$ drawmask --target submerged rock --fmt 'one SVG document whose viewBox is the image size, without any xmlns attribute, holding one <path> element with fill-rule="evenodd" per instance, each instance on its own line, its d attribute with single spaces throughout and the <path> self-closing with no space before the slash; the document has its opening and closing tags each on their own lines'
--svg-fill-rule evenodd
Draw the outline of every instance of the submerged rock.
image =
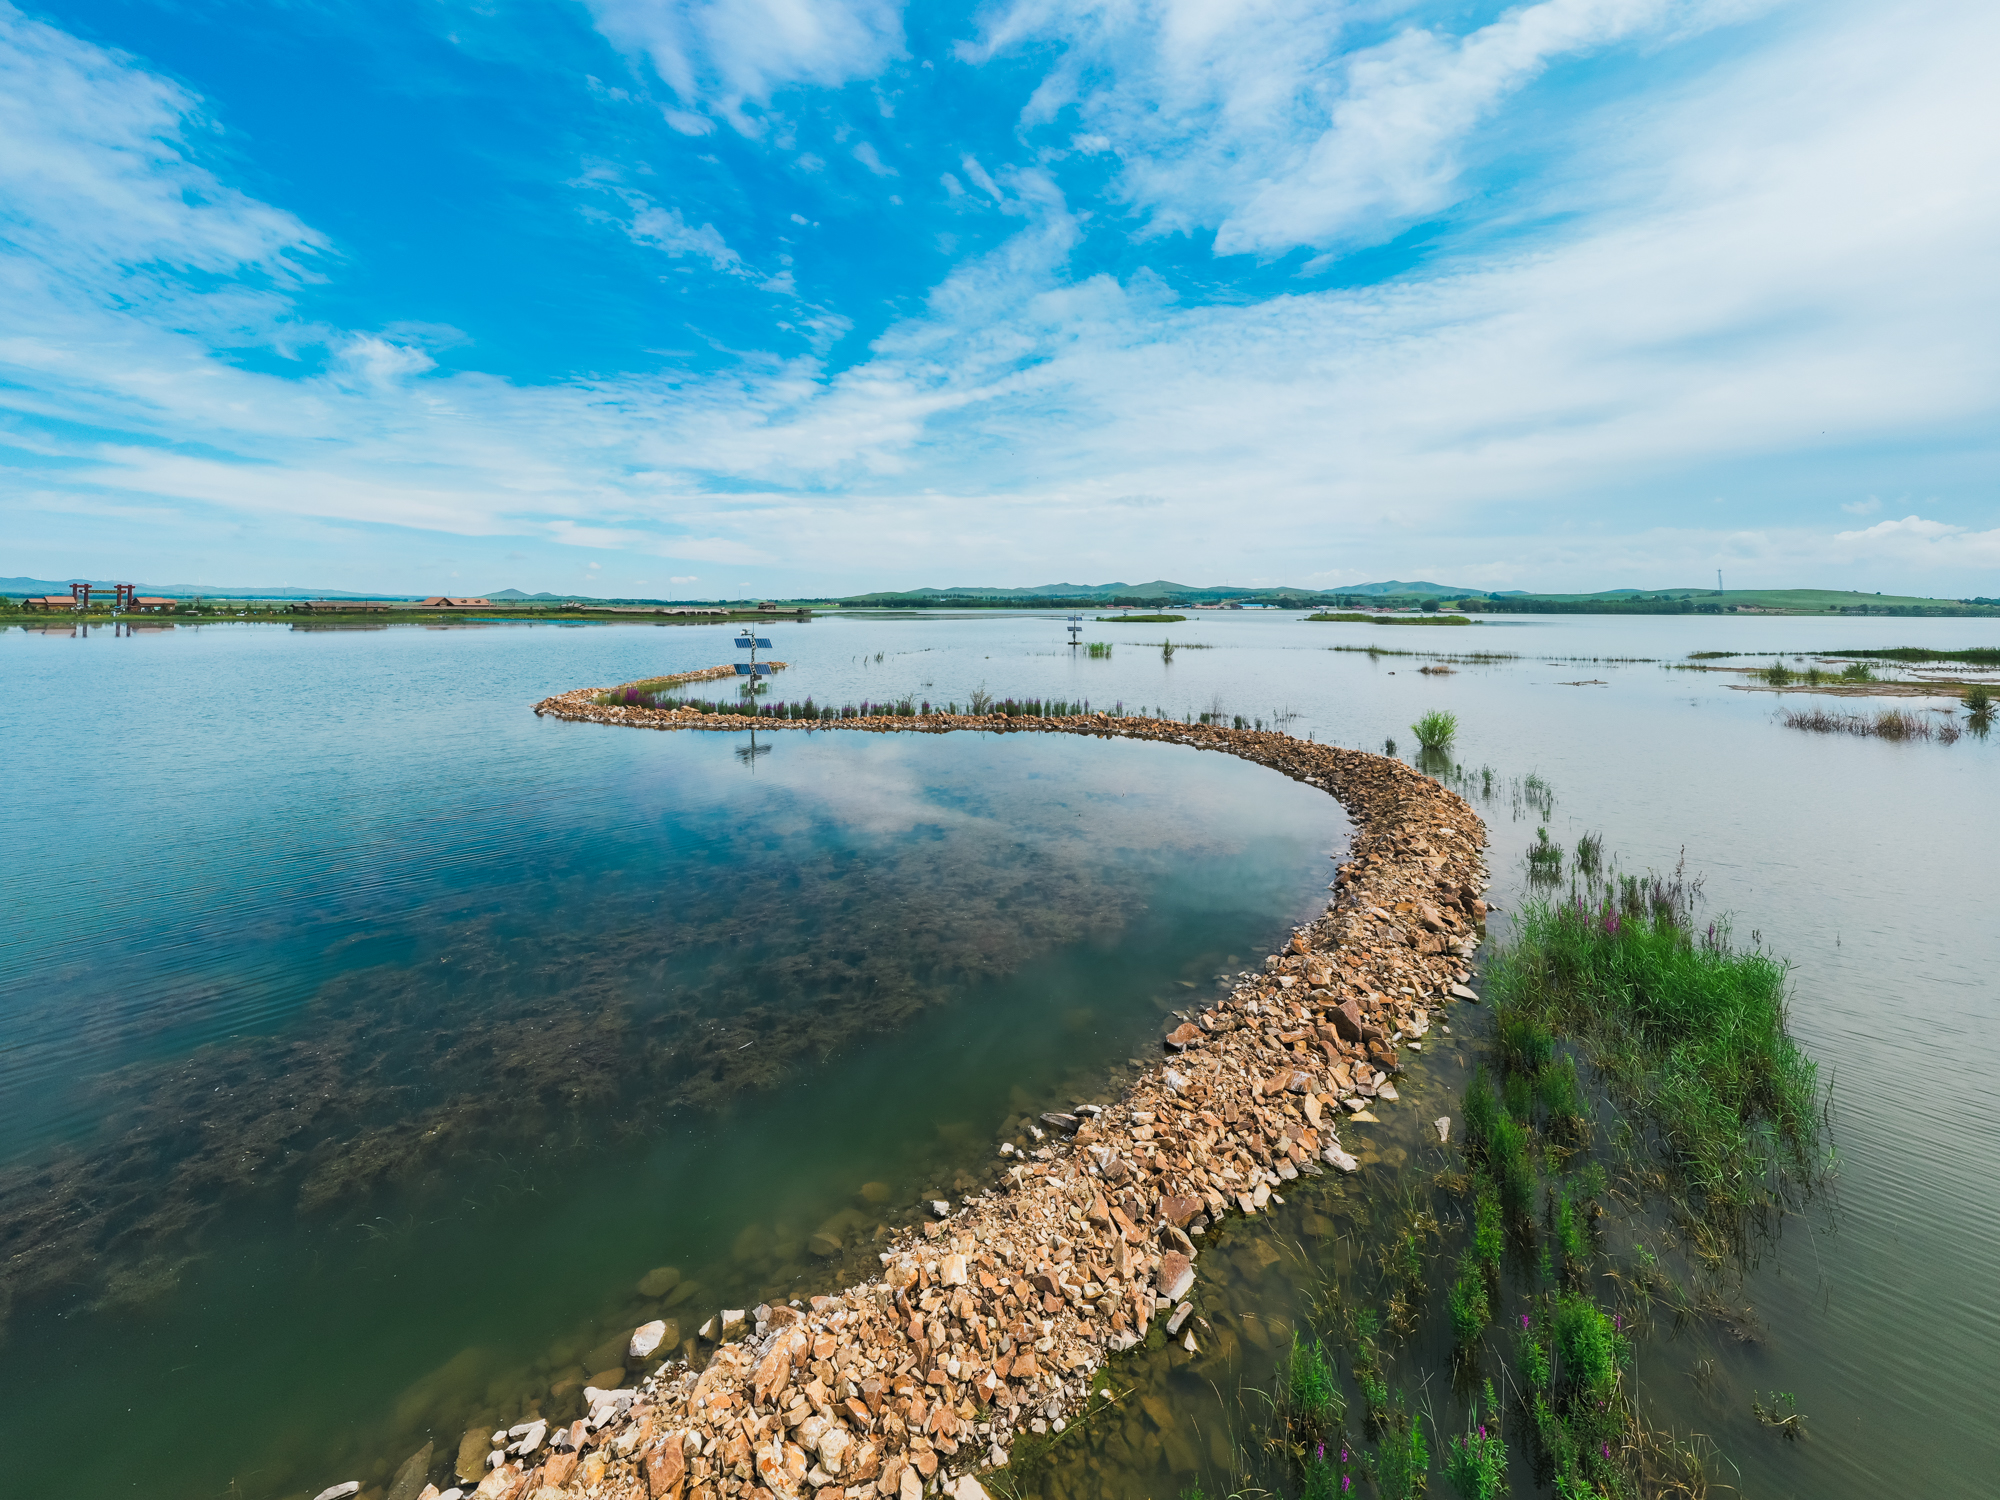
<svg viewBox="0 0 2000 1500">
<path fill-rule="evenodd" d="M 651 1299 L 663 1297 L 681 1283 L 682 1274 L 676 1267 L 655 1267 L 637 1282 L 637 1290 L 641 1296 Z"/>
</svg>

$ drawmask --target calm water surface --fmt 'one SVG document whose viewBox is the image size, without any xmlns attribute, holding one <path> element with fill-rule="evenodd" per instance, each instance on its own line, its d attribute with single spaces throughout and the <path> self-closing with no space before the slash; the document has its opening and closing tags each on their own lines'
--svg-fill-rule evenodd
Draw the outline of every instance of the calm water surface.
<svg viewBox="0 0 2000 1500">
<path fill-rule="evenodd" d="M 1018 1113 L 1109 1086 L 1167 1008 L 1314 907 L 1343 826 L 1328 800 L 1252 766 L 1164 747 L 1006 737 L 811 737 L 661 736 L 533 720 L 536 696 L 727 660 L 725 628 L 535 628 L 303 632 L 232 626 L 115 638 L 0 635 L 0 667 L 35 734 L 17 740 L 0 1009 L 0 1085 L 16 1295 L 0 1359 L 0 1390 L 18 1421 L 64 1423 L 106 1380 L 160 1394 L 124 1412 L 85 1461 L 93 1493 L 305 1494 L 480 1419 L 545 1405 L 642 1312 L 696 1322 L 721 1299 L 843 1281 L 922 1194 L 971 1182 Z M 1169 626 L 1093 625 L 1111 660 L 1073 658 L 1056 619 L 1022 615 L 774 622 L 782 696 L 960 699 L 976 688 L 1240 715 L 1375 749 L 1430 706 L 1460 714 L 1459 761 L 1497 772 L 1487 813 L 1504 906 L 1540 817 L 1507 790 L 1531 772 L 1555 788 L 1552 837 L 1599 831 L 1629 869 L 1687 863 L 1706 875 L 1709 906 L 1796 963 L 1795 1027 L 1833 1084 L 1838 1201 L 1797 1220 L 1744 1285 L 1753 1340 L 1663 1340 L 1642 1353 L 1643 1388 L 1664 1419 L 1716 1435 L 1749 1495 L 1984 1494 L 2000 1448 L 1979 1396 L 2000 1372 L 1996 936 L 1984 875 L 2000 825 L 2000 744 L 1893 744 L 1792 732 L 1735 676 L 1665 670 L 1691 652 L 2000 644 L 1992 621 L 1509 618 L 1462 630 L 1323 625 L 1245 612 Z M 1373 1210 L 1353 1185 L 1274 1238 L 1231 1232 L 1228 1336 L 1204 1356 L 1253 1373 L 1308 1282 Z M 1166 1495 L 1217 1459 L 1213 1435 L 1117 1457 L 1114 1432 L 1090 1481 L 1107 1492 Z M 1813 1436 L 1786 1446 L 1748 1420 L 1750 1391 L 1794 1391 Z M 1436 678 L 1416 658 L 1331 652 L 1331 643 L 1515 655 Z M 1420 1159 L 1412 1122 L 1456 1085 L 1445 1058 L 1380 1149 Z M 67 1254 L 77 1269 L 52 1290 L 18 1267 L 22 1247 Z M 697 1290 L 641 1299 L 635 1280 L 667 1263 Z M 1207 1385 L 1217 1367 L 1152 1375 Z"/>
</svg>

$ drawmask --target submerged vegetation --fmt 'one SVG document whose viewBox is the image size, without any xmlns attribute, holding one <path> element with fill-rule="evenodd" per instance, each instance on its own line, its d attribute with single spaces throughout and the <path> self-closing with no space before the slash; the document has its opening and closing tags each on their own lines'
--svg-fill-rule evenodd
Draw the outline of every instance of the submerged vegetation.
<svg viewBox="0 0 2000 1500">
<path fill-rule="evenodd" d="M 1844 713 L 1819 707 L 1788 711 L 1782 717 L 1785 726 L 1820 733 L 1841 733 L 1900 741 L 1923 740 L 1951 744 L 1961 737 L 1961 729 L 1951 718 L 1934 719 L 1921 713 L 1899 710 L 1884 710 L 1873 713 Z M 1990 708 L 1983 714 L 1975 711 L 1972 723 L 1975 732 L 1983 732 L 1990 722 Z"/>
</svg>

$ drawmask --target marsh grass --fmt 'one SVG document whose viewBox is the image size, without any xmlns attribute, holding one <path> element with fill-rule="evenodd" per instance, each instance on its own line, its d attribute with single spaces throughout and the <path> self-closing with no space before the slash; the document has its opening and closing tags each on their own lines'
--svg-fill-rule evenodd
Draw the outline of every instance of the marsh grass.
<svg viewBox="0 0 2000 1500">
<path fill-rule="evenodd" d="M 1882 710 L 1875 713 L 1841 712 L 1820 707 L 1784 712 L 1782 722 L 1788 727 L 1819 733 L 1839 733 L 1901 742 L 1923 740 L 1951 744 L 1961 736 L 1958 726 L 1951 719 L 1937 720 L 1922 714 L 1903 710 Z"/>
<path fill-rule="evenodd" d="M 1562 847 L 1550 840 L 1546 826 L 1538 826 L 1536 841 L 1529 846 L 1525 856 L 1528 864 L 1531 880 L 1545 882 L 1559 878 L 1564 856 Z"/>
<path fill-rule="evenodd" d="M 1425 751 L 1438 752 L 1446 750 L 1454 740 L 1459 727 L 1456 714 L 1436 709 L 1427 712 L 1409 727 Z"/>
<path fill-rule="evenodd" d="M 1408 649 L 1382 647 L 1378 644 L 1352 645 L 1342 644 L 1324 648 L 1331 651 L 1364 654 L 1374 657 L 1402 657 L 1423 658 L 1445 663 L 1481 665 L 1521 660 L 1519 653 L 1478 651 L 1457 653 L 1430 652 Z"/>
<path fill-rule="evenodd" d="M 735 700 L 706 700 L 668 694 L 649 696 L 626 689 L 599 695 L 599 703 L 663 710 L 690 709 L 703 715 L 736 716 L 766 721 L 823 722 L 885 718 L 912 718 L 960 712 L 957 702 L 938 702 L 906 696 L 891 700 L 868 700 L 842 705 L 820 705 L 810 697 L 800 702 L 759 702 L 747 693 Z M 965 710 L 969 714 L 1011 717 L 1071 717 L 1092 713 L 1090 700 L 996 698 L 983 687 L 975 690 Z M 1123 717 L 1122 704 L 1112 716 Z"/>
<path fill-rule="evenodd" d="M 1086 647 L 1089 659 L 1110 659 L 1113 653 L 1113 643 L 1099 642 L 1089 642 Z"/>
<path fill-rule="evenodd" d="M 1469 1408 L 1467 1432 L 1452 1439 L 1446 1454 L 1446 1473 L 1453 1487 L 1464 1500 L 1497 1500 L 1508 1491 L 1506 1446 L 1498 1432 L 1499 1410 L 1490 1378 L 1484 1383 L 1484 1402 L 1474 1401 Z"/>
<path fill-rule="evenodd" d="M 1757 947 L 1739 952 L 1723 924 L 1693 925 L 1699 885 L 1678 872 L 1671 878 L 1621 877 L 1615 889 L 1592 885 L 1563 901 L 1531 900 L 1518 915 L 1515 940 L 1488 970 L 1505 1066 L 1527 1069 L 1531 1050 L 1512 1038 L 1562 1035 L 1580 1042 L 1627 1109 L 1647 1122 L 1670 1169 L 1713 1232 L 1730 1243 L 1740 1243 L 1747 1221 L 1780 1209 L 1791 1188 L 1819 1174 L 1824 1102 L 1816 1071 L 1787 1031 L 1786 964 Z M 1580 1089 L 1566 1079 L 1543 1098 L 1581 1098 Z"/>
<path fill-rule="evenodd" d="M 1387 625 L 1467 626 L 1474 623 L 1470 618 L 1460 615 L 1425 615 L 1403 616 L 1381 615 L 1358 612 L 1320 612 L 1307 617 L 1309 622 L 1360 623 Z"/>
</svg>

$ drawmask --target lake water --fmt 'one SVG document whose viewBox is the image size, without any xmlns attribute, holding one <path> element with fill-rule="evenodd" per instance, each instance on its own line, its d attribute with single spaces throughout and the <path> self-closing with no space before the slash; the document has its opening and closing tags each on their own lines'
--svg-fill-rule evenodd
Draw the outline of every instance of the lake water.
<svg viewBox="0 0 2000 1500">
<path fill-rule="evenodd" d="M 0 1116 L 11 1309 L 0 1354 L 0 1401 L 33 1431 L 100 1423 L 69 1467 L 77 1493 L 284 1496 L 391 1465 L 424 1438 L 550 1403 L 644 1313 L 697 1322 L 718 1304 L 851 1281 L 922 1196 L 970 1183 L 1019 1113 L 1114 1088 L 1125 1057 L 1150 1054 L 1161 1015 L 1316 908 L 1345 826 L 1329 799 L 1255 767 L 1170 747 L 1015 736 L 750 736 L 649 734 L 534 719 L 536 697 L 729 660 L 728 628 L 466 626 L 301 632 L 261 627 L 0 635 L 0 669 L 18 706 L 0 988 Z M 1487 813 L 1500 903 L 1514 905 L 1527 841 L 1599 831 L 1629 869 L 1686 861 L 1706 876 L 1709 907 L 1796 962 L 1795 1028 L 1832 1083 L 1838 1195 L 1798 1220 L 1743 1286 L 1756 1338 L 1642 1351 L 1642 1388 L 1666 1417 L 1716 1435 L 1749 1495 L 1982 1494 L 2000 1447 L 1983 1407 L 2000 1367 L 2000 1114 L 1989 1082 L 2000 1053 L 1986 866 L 2000 828 L 2000 743 L 1895 744 L 1790 731 L 1739 677 L 1665 670 L 1692 652 L 2000 644 L 1993 621 L 1507 618 L 1463 630 L 1338 625 L 1246 612 L 1163 626 L 1091 625 L 1109 660 L 1070 653 L 1058 619 L 1025 614 L 772 621 L 780 697 L 958 699 L 975 689 L 1239 716 L 1374 749 L 1431 706 L 1460 715 L 1459 762 L 1497 773 Z M 1222 1246 L 1237 1311 L 1288 1315 L 1255 1235 Z M 1786 1445 L 1747 1417 L 1750 1391 L 1793 1391 L 1812 1436 Z M 1512 653 L 1435 678 L 1420 659 L 1326 650 L 1366 642 L 1400 650 Z M 1530 772 L 1554 789 L 1550 816 L 1511 794 Z M 643 1298 L 634 1283 L 671 1264 L 680 1286 Z M 1410 1092 L 1449 1098 L 1449 1057 Z M 1262 1359 L 1247 1331 L 1230 1360 Z"/>
</svg>

